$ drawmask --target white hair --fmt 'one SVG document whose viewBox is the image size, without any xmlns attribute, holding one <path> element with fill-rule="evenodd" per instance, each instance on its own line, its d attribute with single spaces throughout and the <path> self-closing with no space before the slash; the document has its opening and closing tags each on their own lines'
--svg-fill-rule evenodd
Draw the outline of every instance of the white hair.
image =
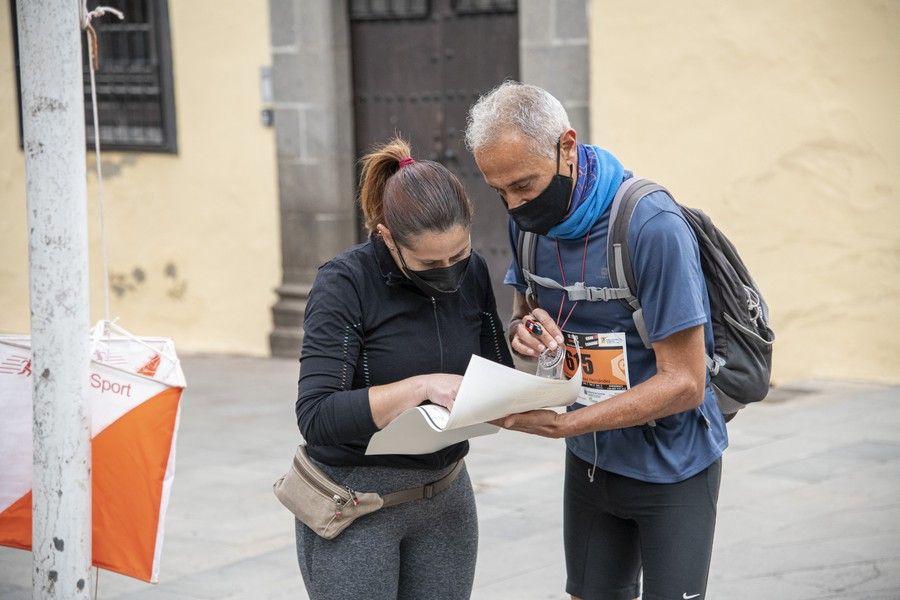
<svg viewBox="0 0 900 600">
<path fill-rule="evenodd" d="M 556 140 L 571 126 L 565 109 L 557 99 L 543 88 L 514 81 L 506 81 L 478 99 L 468 113 L 465 141 L 470 151 L 474 152 L 495 142 L 505 133 L 511 130 L 521 134 L 527 141 L 532 152 L 540 156 L 555 157 Z"/>
</svg>

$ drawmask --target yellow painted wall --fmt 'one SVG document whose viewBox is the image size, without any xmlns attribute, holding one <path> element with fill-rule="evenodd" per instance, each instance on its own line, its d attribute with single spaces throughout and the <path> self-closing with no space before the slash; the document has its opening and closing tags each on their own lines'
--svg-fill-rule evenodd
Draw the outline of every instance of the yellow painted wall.
<svg viewBox="0 0 900 600">
<path fill-rule="evenodd" d="M 112 281 L 111 314 L 133 333 L 172 336 L 179 350 L 268 355 L 268 335 L 272 328 L 270 310 L 280 278 L 278 207 L 273 130 L 260 125 L 259 66 L 270 63 L 267 1 L 244 2 L 203 0 L 169 0 L 175 90 L 178 154 L 132 153 L 104 153 L 103 163 L 106 197 L 105 216 Z M 16 94 L 8 2 L 0 2 L 0 257 L 0 331 L 29 331 L 27 251 L 23 154 L 19 148 Z M 88 157 L 89 179 L 92 319 L 102 318 L 103 306 L 100 241 L 93 156 Z"/>
<path fill-rule="evenodd" d="M 684 203 L 704 208 L 736 243 L 765 294 L 777 335 L 774 382 L 814 377 L 900 382 L 900 83 L 900 3 L 893 0 L 761 0 L 754 2 L 683 0 L 677 2 L 592 0 L 590 7 L 592 140 L 611 149 L 633 171 L 663 183 Z"/>
</svg>

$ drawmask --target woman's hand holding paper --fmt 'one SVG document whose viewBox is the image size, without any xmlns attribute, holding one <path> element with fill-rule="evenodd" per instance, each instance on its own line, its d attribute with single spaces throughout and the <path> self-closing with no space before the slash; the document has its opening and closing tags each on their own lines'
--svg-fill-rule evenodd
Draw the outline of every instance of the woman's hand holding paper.
<svg viewBox="0 0 900 600">
<path fill-rule="evenodd" d="M 406 410 L 411 409 L 427 401 L 451 410 L 463 379 L 461 375 L 441 373 L 435 373 L 410 377 L 393 383 L 369 387 L 369 399 L 373 420 L 378 428 L 382 429 Z"/>
<path fill-rule="evenodd" d="M 425 379 L 425 399 L 435 404 L 442 406 L 448 410 L 451 410 L 464 376 L 454 374 L 438 373 L 421 376 Z"/>
</svg>

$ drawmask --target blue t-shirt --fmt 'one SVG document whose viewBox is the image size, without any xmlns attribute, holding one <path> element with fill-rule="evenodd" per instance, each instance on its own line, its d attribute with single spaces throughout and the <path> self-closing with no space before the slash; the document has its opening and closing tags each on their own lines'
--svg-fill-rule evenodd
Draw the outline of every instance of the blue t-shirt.
<svg viewBox="0 0 900 600">
<path fill-rule="evenodd" d="M 695 236 L 674 202 L 664 191 L 647 195 L 637 206 L 630 225 L 628 239 L 639 298 L 651 343 L 660 341 L 679 331 L 704 324 L 706 351 L 711 356 L 713 342 L 708 298 Z M 656 426 L 644 425 L 581 435 L 566 439 L 567 446 L 577 457 L 594 464 L 596 435 L 596 463 L 599 468 L 646 482 L 672 483 L 684 480 L 706 468 L 720 456 L 728 445 L 727 432 L 707 374 L 704 403 L 698 408 L 656 420 Z M 565 327 L 565 331 L 587 333 L 625 332 L 630 383 L 632 387 L 656 374 L 655 352 L 645 347 L 634 324 L 631 313 L 622 301 L 578 302 Z M 561 282 L 560 258 L 568 286 L 581 279 L 585 239 L 558 240 L 559 259 L 556 240 L 539 235 L 535 255 L 535 274 Z M 608 208 L 589 232 L 584 281 L 588 287 L 611 287 L 607 264 L 607 238 L 610 212 Z M 509 230 L 514 256 L 504 281 L 524 294 L 528 289 L 515 253 L 519 230 L 510 218 Z M 538 304 L 556 318 L 564 292 L 535 285 Z M 574 305 L 566 298 L 563 304 L 561 324 Z M 575 403 L 568 410 L 584 408 Z"/>
</svg>

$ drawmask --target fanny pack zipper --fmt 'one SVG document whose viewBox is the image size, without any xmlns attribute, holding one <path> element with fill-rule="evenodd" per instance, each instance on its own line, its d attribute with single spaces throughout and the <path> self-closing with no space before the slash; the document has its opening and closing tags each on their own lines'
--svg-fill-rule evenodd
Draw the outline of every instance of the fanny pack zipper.
<svg viewBox="0 0 900 600">
<path fill-rule="evenodd" d="M 354 505 L 358 504 L 358 500 L 356 494 L 351 488 L 339 486 L 328 481 L 323 480 L 316 472 L 311 469 L 304 469 L 300 463 L 295 459 L 293 467 L 300 477 L 308 482 L 319 492 L 323 495 L 332 499 L 339 508 L 345 506 L 352 501 Z M 338 510 L 335 515 L 340 519 L 340 510 Z"/>
</svg>

